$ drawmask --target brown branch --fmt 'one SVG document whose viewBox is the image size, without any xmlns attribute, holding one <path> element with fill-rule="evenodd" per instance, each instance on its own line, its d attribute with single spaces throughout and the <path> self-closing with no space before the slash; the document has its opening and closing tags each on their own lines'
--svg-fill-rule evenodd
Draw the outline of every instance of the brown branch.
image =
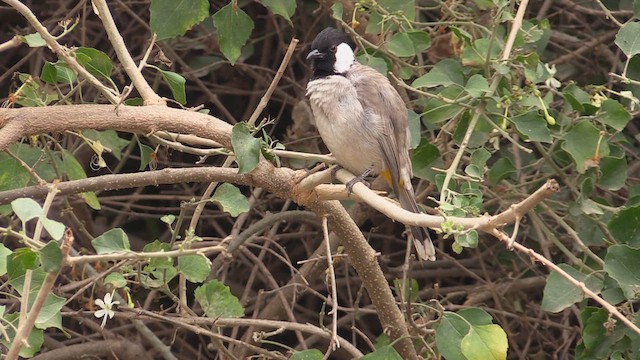
<svg viewBox="0 0 640 360">
<path fill-rule="evenodd" d="M 18 46 L 23 43 L 22 42 L 19 36 L 15 35 L 9 40 L 3 43 L 0 43 L 0 53 Z"/>
<path fill-rule="evenodd" d="M 541 263 L 551 270 L 555 271 L 572 284 L 579 289 L 590 298 L 599 303 L 602 307 L 621 321 L 628 327 L 637 334 L 640 335 L 640 328 L 636 325 L 615 307 L 587 287 L 584 282 L 577 280 L 561 268 L 537 252 L 518 243 L 514 243 L 513 248 L 518 251 Z M 494 230 L 494 236 L 504 242 L 508 242 L 509 240 L 506 234 Z"/>
<path fill-rule="evenodd" d="M 69 49 L 60 45 L 57 41 L 42 24 L 27 6 L 16 0 L 2 0 L 23 15 L 25 18 L 43 38 L 49 48 L 53 51 L 60 57 L 83 78 L 85 79 L 100 91 L 111 103 L 115 104 L 119 103 L 120 99 L 119 95 L 114 91 L 103 84 L 94 76 L 86 70 L 83 66 L 79 64 L 75 57 L 71 55 Z"/>
<path fill-rule="evenodd" d="M 166 103 L 161 97 L 157 95 L 144 78 L 140 70 L 132 58 L 117 27 L 105 0 L 93 0 L 93 3 L 98 12 L 98 17 L 101 19 L 110 41 L 123 68 L 132 80 L 133 84 L 140 94 L 144 101 L 144 105 L 166 105 Z"/>
<path fill-rule="evenodd" d="M 194 182 L 209 182 L 214 181 L 227 182 L 244 185 L 252 184 L 251 176 L 246 174 L 242 175 L 237 174 L 237 169 L 231 168 L 205 167 L 197 168 L 186 168 L 174 169 L 170 168 L 161 170 L 136 173 L 103 175 L 79 180 L 60 182 L 58 188 L 60 195 L 68 195 L 92 191 L 106 191 L 139 187 L 144 186 L 156 186 L 166 184 L 174 184 Z M 47 195 L 48 185 L 35 185 L 31 186 L 0 192 L 0 204 L 7 204 L 16 199 L 24 197 L 34 198 L 42 198 Z"/>
<path fill-rule="evenodd" d="M 202 137 L 217 141 L 224 147 L 231 148 L 230 138 L 231 126 L 214 117 L 196 112 L 192 112 L 160 106 L 147 106 L 141 107 L 121 106 L 116 110 L 114 106 L 108 105 L 73 105 L 69 106 L 36 107 L 12 109 L 0 108 L 0 150 L 4 150 L 8 146 L 26 136 L 52 132 L 63 132 L 67 130 L 74 130 L 90 129 L 101 130 L 112 129 L 126 132 L 147 134 L 162 130 L 183 134 L 197 134 Z"/>
<path fill-rule="evenodd" d="M 143 360 L 152 359 L 143 346 L 135 342 L 128 340 L 102 340 L 100 341 L 91 341 L 86 343 L 67 345 L 61 348 L 45 352 L 32 358 L 31 360 L 81 360 L 93 357 L 97 358 L 101 358 L 114 356 L 120 359 L 134 359 Z"/>
<path fill-rule="evenodd" d="M 292 199 L 312 210 L 320 216 L 326 216 L 330 222 L 330 227 L 341 239 L 352 265 L 357 271 L 375 306 L 383 327 L 395 342 L 396 348 L 405 359 L 417 358 L 402 314 L 396 303 L 373 250 L 338 201 L 322 201 L 310 191 L 296 191 L 296 172 L 287 168 L 275 168 L 268 162 L 262 160 L 251 174 L 238 175 L 236 169 L 224 168 L 169 169 L 135 174 L 109 175 L 59 184 L 58 188 L 62 194 L 77 192 L 111 189 L 117 186 L 128 187 L 190 181 L 224 181 L 261 187 L 281 197 Z M 71 129 L 113 129 L 141 133 L 151 133 L 162 130 L 183 134 L 196 134 L 200 137 L 212 140 L 230 149 L 230 138 L 231 126 L 209 115 L 157 106 L 135 107 L 121 106 L 116 113 L 111 105 L 79 105 L 39 108 L 0 109 L 0 150 L 24 136 L 49 132 L 60 132 Z M 474 228 L 489 232 L 521 216 L 542 200 L 557 191 L 557 183 L 551 180 L 536 192 L 504 212 L 493 217 L 487 216 L 473 219 L 451 218 L 445 219 L 460 223 L 467 228 Z M 445 218 L 402 211 L 389 200 L 379 196 L 361 184 L 355 184 L 353 191 L 369 204 L 393 218 L 408 224 L 438 226 Z M 341 181 L 348 181 L 352 175 L 342 169 L 337 175 Z M 36 186 L 27 189 L 33 193 L 45 191 Z"/>
</svg>

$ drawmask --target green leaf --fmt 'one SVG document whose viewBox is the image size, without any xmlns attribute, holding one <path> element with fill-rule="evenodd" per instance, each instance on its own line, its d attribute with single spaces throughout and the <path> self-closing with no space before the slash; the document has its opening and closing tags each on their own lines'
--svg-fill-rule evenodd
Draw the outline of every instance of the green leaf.
<svg viewBox="0 0 640 360">
<path fill-rule="evenodd" d="M 104 282 L 108 284 L 112 284 L 115 288 L 122 288 L 126 286 L 127 285 L 127 281 L 126 280 L 122 274 L 118 272 L 113 272 L 109 274 L 104 278 Z"/>
<path fill-rule="evenodd" d="M 600 109 L 596 115 L 596 119 L 600 121 L 605 124 L 610 126 L 618 131 L 623 130 L 632 117 L 622 104 L 615 100 L 607 99 L 602 102 Z"/>
<path fill-rule="evenodd" d="M 207 258 L 202 255 L 186 255 L 178 257 L 178 271 L 184 275 L 185 275 L 186 279 L 192 282 L 196 283 L 200 283 L 206 280 L 211 271 L 210 264 Z"/>
<path fill-rule="evenodd" d="M 396 16 L 403 21 L 411 21 L 415 20 L 415 0 L 377 0 L 375 4 L 381 7 L 389 14 L 394 14 L 391 16 Z M 366 29 L 366 33 L 373 34 L 379 34 L 390 29 L 394 30 L 399 27 L 392 21 L 388 21 L 389 17 L 385 17 L 379 12 L 373 11 L 369 13 L 369 21 Z"/>
<path fill-rule="evenodd" d="M 551 143 L 552 141 L 551 133 L 543 116 L 542 116 L 536 111 L 529 111 L 531 112 L 512 117 L 510 120 L 515 126 L 518 131 L 529 141 Z"/>
<path fill-rule="evenodd" d="M 112 62 L 110 57 L 102 51 L 92 48 L 80 47 L 75 50 L 76 57 L 79 63 L 91 74 L 97 77 L 101 77 L 106 79 L 110 78 L 112 70 Z"/>
<path fill-rule="evenodd" d="M 640 249 L 631 247 L 627 245 L 613 245 L 608 248 L 605 258 L 605 262 L 604 269 L 610 277 L 616 280 L 620 285 L 627 299 L 631 300 L 640 298 L 638 294 L 638 290 L 640 286 Z"/>
<path fill-rule="evenodd" d="M 152 0 L 150 8 L 150 22 L 151 30 L 157 34 L 157 39 L 162 40 L 184 35 L 191 28 L 205 19 L 209 14 L 209 2 L 205 0 L 173 1 L 175 0 Z"/>
<path fill-rule="evenodd" d="M 140 165 L 139 170 L 144 170 L 150 163 L 152 159 L 151 156 L 155 151 L 154 149 L 144 144 L 140 143 L 139 143 L 141 162 L 140 160 Z"/>
<path fill-rule="evenodd" d="M 604 189 L 615 191 L 619 190 L 625 185 L 627 178 L 627 169 L 628 169 L 626 157 L 618 158 L 610 157 L 606 157 L 600 160 L 600 170 L 602 174 L 599 183 Z"/>
<path fill-rule="evenodd" d="M 158 239 L 153 242 L 148 244 L 143 247 L 143 252 L 165 252 L 171 250 L 170 244 L 161 242 Z M 173 259 L 169 257 L 164 258 L 154 258 L 150 259 L 149 263 L 149 267 L 156 268 L 166 268 L 173 267 Z"/>
<path fill-rule="evenodd" d="M 492 324 L 492 319 L 490 315 L 482 309 L 474 308 L 469 308 L 458 311 L 457 313 L 445 312 L 436 328 L 436 342 L 438 349 L 445 359 L 459 359 L 463 360 L 472 359 L 506 359 L 507 341 L 506 333 L 497 325 Z"/>
<path fill-rule="evenodd" d="M 564 90 L 562 94 L 569 103 L 574 110 L 584 115 L 591 115 L 595 113 L 599 108 L 591 104 L 591 96 L 581 88 L 574 84 L 569 84 Z"/>
<path fill-rule="evenodd" d="M 389 41 L 385 45 L 388 50 L 395 55 L 399 57 L 410 57 L 416 55 L 416 50 L 411 39 L 407 33 L 403 32 L 398 32 L 393 35 Z"/>
<path fill-rule="evenodd" d="M 113 229 L 109 230 L 91 241 L 92 245 L 96 251 L 97 254 L 103 254 L 126 251 L 130 251 L 130 244 L 128 238 L 126 234 L 122 229 L 118 228 Z"/>
<path fill-rule="evenodd" d="M 95 141 L 99 141 L 102 146 L 110 151 L 113 156 L 119 160 L 121 159 L 122 151 L 130 142 L 130 140 L 120 138 L 115 130 L 104 130 L 100 131 L 90 129 L 82 131 L 83 136 Z"/>
<path fill-rule="evenodd" d="M 489 313 L 482 309 L 478 308 L 467 308 L 458 311 L 457 315 L 462 317 L 472 325 L 491 325 L 493 319 Z"/>
<path fill-rule="evenodd" d="M 615 239 L 622 244 L 626 244 L 632 247 L 639 248 L 640 246 L 640 206 L 636 206 L 625 209 L 617 213 L 609 222 L 607 227 Z"/>
<path fill-rule="evenodd" d="M 62 265 L 62 253 L 59 246 L 57 242 L 52 240 L 47 243 L 43 248 L 39 250 L 40 263 L 41 263 L 44 271 L 49 272 L 55 272 L 59 271 Z"/>
<path fill-rule="evenodd" d="M 141 282 L 145 288 L 155 289 L 168 286 L 167 285 L 178 273 L 177 269 L 172 266 L 160 268 L 154 268 L 150 266 L 146 266 L 143 270 L 140 277 Z"/>
<path fill-rule="evenodd" d="M 13 280 L 17 276 L 23 275 L 26 270 L 35 270 L 38 266 L 38 255 L 34 251 L 29 248 L 19 248 L 11 254 L 8 258 L 7 267 L 9 278 Z"/>
<path fill-rule="evenodd" d="M 388 67 L 387 62 L 383 59 L 379 57 L 367 53 L 363 53 L 357 56 L 358 62 L 364 65 L 370 66 L 382 74 L 387 76 L 388 71 Z"/>
<path fill-rule="evenodd" d="M 169 214 L 161 217 L 160 220 L 165 223 L 170 225 L 176 220 L 175 215 L 171 214 Z"/>
<path fill-rule="evenodd" d="M 43 343 L 44 343 L 44 337 L 43 330 L 33 327 L 29 333 L 27 339 L 25 339 L 29 346 L 23 346 L 19 352 L 19 356 L 25 358 L 30 358 L 40 351 Z M 3 325 L 10 340 L 7 342 L 4 336 L 0 336 L 0 341 L 5 347 L 10 348 L 16 335 L 16 330 L 19 326 L 19 312 L 16 312 L 5 315 Z"/>
<path fill-rule="evenodd" d="M 253 21 L 244 11 L 237 7 L 236 3 L 232 2 L 225 6 L 213 15 L 213 20 L 214 24 L 217 29 L 220 48 L 225 57 L 229 60 L 233 66 L 240 56 L 242 47 L 249 38 L 254 27 Z"/>
<path fill-rule="evenodd" d="M 465 87 L 465 91 L 466 91 L 474 98 L 480 97 L 486 94 L 489 90 L 489 85 L 487 79 L 483 76 L 479 74 L 476 74 L 470 77 Z"/>
<path fill-rule="evenodd" d="M 637 54 L 640 54 L 640 22 L 629 22 L 624 25 L 618 32 L 615 39 L 616 44 L 629 58 Z"/>
<path fill-rule="evenodd" d="M 445 359 L 455 359 L 466 360 L 467 358 L 462 352 L 461 344 L 463 339 L 469 332 L 471 328 L 470 324 L 458 315 L 450 312 L 444 312 L 442 317 L 436 328 L 436 344 L 439 351 Z"/>
<path fill-rule="evenodd" d="M 486 170 L 486 164 L 487 160 L 491 157 L 491 153 L 487 150 L 483 148 L 479 148 L 471 153 L 470 164 L 464 171 L 470 176 L 482 179 Z"/>
<path fill-rule="evenodd" d="M 324 354 L 320 351 L 316 349 L 308 349 L 310 350 L 298 351 L 294 352 L 294 354 L 288 359 L 291 360 L 321 360 L 324 358 Z"/>
<path fill-rule="evenodd" d="M 70 84 L 74 82 L 77 78 L 76 72 L 72 69 L 64 62 L 59 61 L 55 63 L 45 62 L 42 69 L 40 79 L 48 83 L 57 83 Z"/>
<path fill-rule="evenodd" d="M 62 317 L 61 312 L 56 312 L 53 316 L 42 322 L 39 322 L 35 323 L 35 327 L 39 329 L 45 330 L 49 328 L 55 328 L 59 329 L 64 332 L 65 331 L 62 325 Z"/>
<path fill-rule="evenodd" d="M 15 255 L 20 252 L 21 249 L 17 249 L 14 253 L 12 257 L 9 257 L 7 268 L 8 275 L 10 279 L 10 283 L 19 294 L 24 295 L 24 283 L 27 269 L 28 268 L 18 261 L 23 259 L 14 259 Z M 36 297 L 38 292 L 44 281 L 46 274 L 41 267 L 32 268 L 31 285 L 29 289 L 29 298 L 31 299 Z M 37 255 L 34 253 L 35 264 L 38 263 Z"/>
<path fill-rule="evenodd" d="M 476 248 L 478 244 L 479 240 L 479 236 L 476 230 L 474 230 L 461 234 L 455 234 L 455 237 L 456 243 L 463 247 L 472 248 Z"/>
<path fill-rule="evenodd" d="M 411 40 L 414 47 L 414 50 L 416 54 L 420 53 L 427 49 L 431 46 L 431 39 L 428 33 L 423 31 L 409 31 L 405 33 L 407 34 Z"/>
<path fill-rule="evenodd" d="M 428 128 L 433 124 L 438 124 L 449 120 L 456 116 L 460 115 L 465 109 L 458 104 L 452 103 L 454 104 L 448 103 L 436 98 L 430 98 L 426 103 L 423 110 L 422 119 L 424 124 Z M 456 86 L 451 86 L 444 89 L 438 93 L 439 96 L 448 99 L 455 100 L 464 94 L 464 88 Z"/>
<path fill-rule="evenodd" d="M 451 59 L 446 59 L 439 62 L 426 74 L 420 77 L 413 82 L 410 86 L 415 88 L 458 85 L 463 87 L 464 83 L 464 78 L 462 65 L 458 61 Z"/>
<path fill-rule="evenodd" d="M 244 310 L 237 297 L 230 293 L 230 288 L 217 280 L 212 280 L 196 288 L 194 293 L 196 299 L 200 304 L 206 316 L 211 318 L 226 317 L 238 318 L 244 316 Z"/>
<path fill-rule="evenodd" d="M 28 46 L 33 48 L 46 46 L 46 42 L 39 33 L 34 33 L 23 36 L 20 37 L 20 40 L 28 45 Z"/>
<path fill-rule="evenodd" d="M 543 310 L 554 313 L 559 312 L 586 298 L 586 295 L 578 288 L 572 284 L 559 273 L 553 270 L 548 277 L 547 282 L 543 291 L 543 297 L 541 306 Z M 584 282 L 587 287 L 594 292 L 599 293 L 603 286 L 603 282 L 599 279 L 592 275 L 588 275 L 584 274 L 567 264 L 561 264 L 558 266 L 573 278 L 579 281 Z"/>
<path fill-rule="evenodd" d="M 53 294 L 48 294 L 42 307 L 37 317 L 35 322 L 35 326 L 44 330 L 47 326 L 48 328 L 47 323 L 53 318 L 60 315 L 60 312 L 63 306 L 67 299 Z"/>
<path fill-rule="evenodd" d="M 509 158 L 505 157 L 501 157 L 492 165 L 489 171 L 488 176 L 489 181 L 492 185 L 496 185 L 502 180 L 516 173 L 516 169 L 512 162 Z"/>
<path fill-rule="evenodd" d="M 94 192 L 83 192 L 85 193 L 81 193 L 81 195 L 86 204 L 90 206 L 92 209 L 96 210 L 100 210 L 101 206 L 97 196 Z"/>
<path fill-rule="evenodd" d="M 368 354 L 360 358 L 360 360 L 402 360 L 402 358 L 394 348 L 390 345 L 383 345 L 375 350 L 375 351 Z"/>
<path fill-rule="evenodd" d="M 335 2 L 331 7 L 332 13 L 332 17 L 339 20 L 342 20 L 343 14 L 343 6 L 341 3 L 337 2 Z"/>
<path fill-rule="evenodd" d="M 293 25 L 291 21 L 291 18 L 295 12 L 296 8 L 296 0 L 261 0 L 262 3 L 267 7 L 275 14 L 280 16 L 287 20 L 292 27 Z"/>
<path fill-rule="evenodd" d="M 170 88 L 173 96 L 176 101 L 183 105 L 186 104 L 186 91 L 185 89 L 186 79 L 179 74 L 170 71 L 160 70 L 164 80 Z"/>
<path fill-rule="evenodd" d="M 423 138 L 418 146 L 413 152 L 412 157 L 412 165 L 414 176 L 424 179 L 428 179 L 433 173 L 431 168 L 440 156 L 438 148 L 432 144 L 425 138 Z"/>
<path fill-rule="evenodd" d="M 562 148 L 572 156 L 576 164 L 576 167 L 579 173 L 584 173 L 588 167 L 592 167 L 596 165 L 600 158 L 607 156 L 609 153 L 609 148 L 606 139 L 602 138 L 599 130 L 588 121 L 582 121 L 575 126 L 565 134 Z"/>
<path fill-rule="evenodd" d="M 581 321 L 583 326 L 582 335 L 582 343 L 576 347 L 576 359 L 609 359 L 613 350 L 622 345 L 621 340 L 625 334 L 626 327 L 619 325 L 614 328 L 605 328 L 606 324 L 610 324 L 611 322 L 609 315 L 605 309 L 600 309 L 592 307 L 586 307 L 582 310 L 581 317 Z"/>
<path fill-rule="evenodd" d="M 241 214 L 250 210 L 249 200 L 243 195 L 237 187 L 229 183 L 222 183 L 216 190 L 211 200 L 219 205 L 223 211 L 228 212 L 231 216 L 236 217 Z"/>
<path fill-rule="evenodd" d="M 43 225 L 43 226 L 52 238 L 56 240 L 60 240 L 64 234 L 65 225 L 57 221 L 49 219 L 43 216 L 38 219 Z"/>
<path fill-rule="evenodd" d="M 14 94 L 16 99 L 16 103 L 25 107 L 34 107 L 45 106 L 57 100 L 59 94 L 52 89 L 44 86 L 38 78 L 35 78 L 28 74 L 19 74 L 18 77 L 22 84 L 20 87 L 20 91 Z"/>
<path fill-rule="evenodd" d="M 78 180 L 87 178 L 86 174 L 82 166 L 78 161 L 73 154 L 65 149 L 62 149 L 62 154 L 65 172 L 69 180 Z M 89 206 L 95 210 L 100 210 L 100 204 L 95 193 L 96 192 L 86 192 L 81 194 L 85 201 Z"/>
<path fill-rule="evenodd" d="M 464 66 L 483 67 L 487 61 L 487 55 L 491 60 L 498 59 L 500 52 L 500 47 L 496 43 L 484 38 L 473 41 L 472 46 L 466 46 L 463 51 L 462 58 L 462 63 Z"/>
<path fill-rule="evenodd" d="M 32 219 L 43 215 L 43 211 L 41 207 L 37 202 L 32 199 L 28 198 L 19 198 L 11 202 L 11 206 L 13 210 L 18 217 L 23 223 L 23 224 Z"/>
<path fill-rule="evenodd" d="M 260 139 L 254 138 L 251 133 L 246 123 L 240 122 L 233 126 L 231 140 L 236 159 L 239 169 L 239 173 L 242 174 L 251 172 L 257 165 L 260 159 L 261 147 L 261 143 Z"/>
<path fill-rule="evenodd" d="M 473 326 L 468 333 L 463 339 L 461 345 L 462 352 L 467 359 L 506 359 L 508 346 L 507 336 L 503 329 L 498 325 L 489 325 Z"/>
<path fill-rule="evenodd" d="M 410 136 L 409 149 L 414 149 L 420 144 L 421 140 L 421 120 L 419 115 L 409 108 L 407 111 L 408 119 L 408 124 Z"/>
<path fill-rule="evenodd" d="M 7 271 L 7 266 L 8 258 L 13 252 L 4 245 L 4 244 L 0 243 L 0 276 L 6 275 Z M 0 318 L 2 317 L 0 313 Z"/>
</svg>

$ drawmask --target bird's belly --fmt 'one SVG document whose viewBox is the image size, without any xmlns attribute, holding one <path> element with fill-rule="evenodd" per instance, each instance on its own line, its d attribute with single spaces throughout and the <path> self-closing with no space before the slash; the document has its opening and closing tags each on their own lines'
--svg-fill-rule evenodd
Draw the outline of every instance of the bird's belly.
<svg viewBox="0 0 640 360">
<path fill-rule="evenodd" d="M 323 91 L 315 87 L 310 83 L 308 89 L 308 93 L 315 118 L 316 126 L 326 146 L 341 166 L 358 176 L 372 166 L 376 174 L 383 168 L 383 156 L 379 141 L 381 134 L 381 128 L 378 119 L 365 116 L 364 112 L 357 98 L 348 93 L 348 89 L 344 91 L 334 91 L 340 86 L 331 86 L 332 91 Z"/>
</svg>

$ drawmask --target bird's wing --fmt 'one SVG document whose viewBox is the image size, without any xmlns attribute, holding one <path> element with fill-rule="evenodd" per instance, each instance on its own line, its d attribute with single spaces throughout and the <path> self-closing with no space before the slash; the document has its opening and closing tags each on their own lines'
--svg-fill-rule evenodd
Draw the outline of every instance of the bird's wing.
<svg viewBox="0 0 640 360">
<path fill-rule="evenodd" d="M 411 162 L 408 151 L 408 126 L 407 111 L 404 102 L 387 78 L 372 68 L 361 64 L 356 64 L 353 69 L 358 75 L 352 79 L 356 88 L 360 101 L 366 114 L 379 117 L 383 125 L 383 135 L 378 140 L 381 146 L 386 166 L 390 172 L 391 184 L 395 193 L 399 194 L 400 188 L 405 188 L 410 185 L 412 174 Z"/>
</svg>

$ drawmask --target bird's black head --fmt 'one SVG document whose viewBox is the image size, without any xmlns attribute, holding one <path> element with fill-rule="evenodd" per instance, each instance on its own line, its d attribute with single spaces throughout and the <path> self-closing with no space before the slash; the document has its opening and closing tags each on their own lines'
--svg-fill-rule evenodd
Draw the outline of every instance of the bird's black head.
<svg viewBox="0 0 640 360">
<path fill-rule="evenodd" d="M 331 75 L 345 73 L 354 62 L 355 60 L 352 43 L 345 33 L 334 28 L 328 27 L 321 31 L 316 37 L 312 43 L 310 52 L 306 58 L 312 61 L 313 74 L 313 78 L 319 78 Z"/>
</svg>

